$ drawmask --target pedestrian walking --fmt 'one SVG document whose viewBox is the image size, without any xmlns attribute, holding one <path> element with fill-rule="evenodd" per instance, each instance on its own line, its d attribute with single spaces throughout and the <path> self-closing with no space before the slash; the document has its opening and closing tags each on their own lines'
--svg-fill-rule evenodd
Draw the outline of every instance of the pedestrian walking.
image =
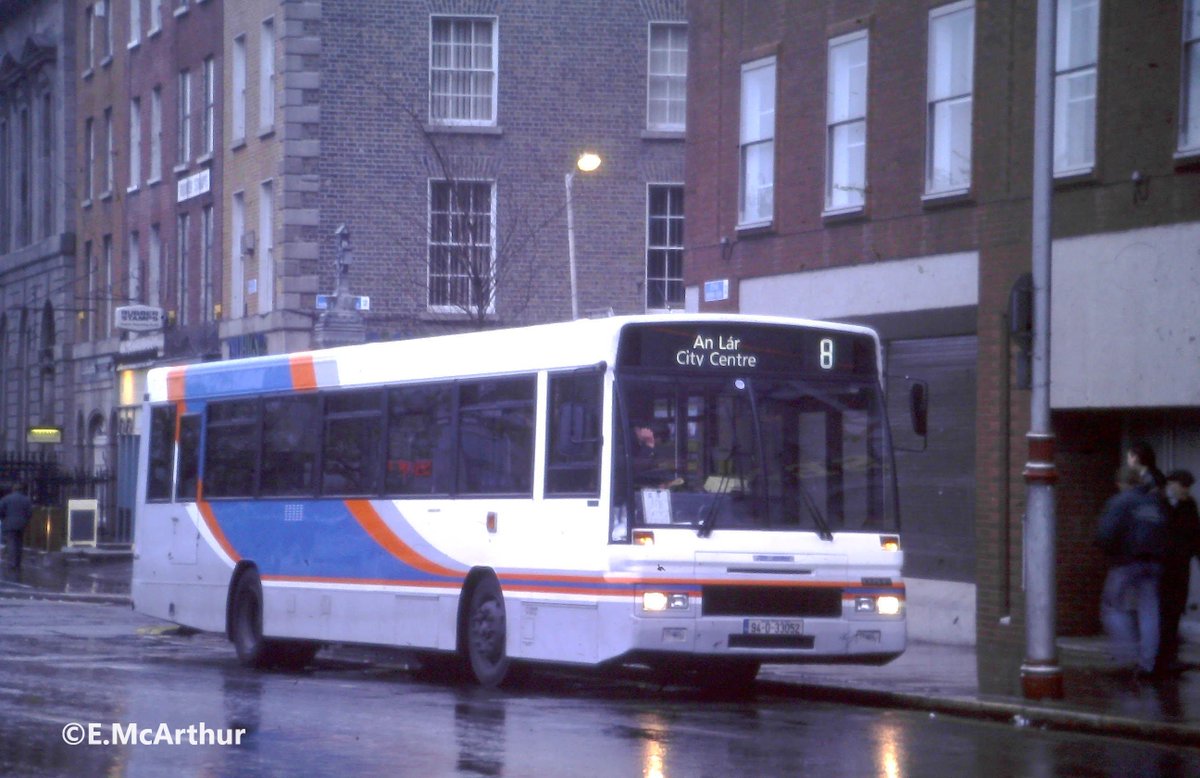
<svg viewBox="0 0 1200 778">
<path fill-rule="evenodd" d="M 24 492 L 21 483 L 15 483 L 8 494 L 0 500 L 0 524 L 9 553 L 8 568 L 19 572 L 22 562 L 23 534 L 32 516 L 32 501 Z"/>
<path fill-rule="evenodd" d="M 1162 495 L 1166 481 L 1162 472 L 1157 468 L 1155 452 L 1149 444 L 1144 442 L 1137 442 L 1130 447 L 1127 453 L 1127 465 L 1138 473 L 1140 480 L 1138 487 L 1143 491 Z"/>
<path fill-rule="evenodd" d="M 1166 518 L 1160 499 L 1140 489 L 1142 474 L 1127 465 L 1117 471 L 1116 484 L 1120 492 L 1109 500 L 1099 522 L 1096 541 L 1109 557 L 1110 566 L 1104 585 L 1101 603 L 1101 617 L 1117 661 L 1132 667 L 1138 676 L 1151 676 L 1155 670 L 1160 638 L 1159 588 L 1166 548 Z"/>
<path fill-rule="evenodd" d="M 1176 672 L 1183 669 L 1178 660 L 1179 638 L 1179 622 L 1185 610 L 1187 601 L 1192 557 L 1200 558 L 1200 517 L 1195 500 L 1189 494 L 1195 479 L 1188 470 L 1175 470 L 1166 476 L 1167 524 L 1167 546 L 1160 586 L 1160 644 L 1157 670 L 1163 673 Z"/>
</svg>

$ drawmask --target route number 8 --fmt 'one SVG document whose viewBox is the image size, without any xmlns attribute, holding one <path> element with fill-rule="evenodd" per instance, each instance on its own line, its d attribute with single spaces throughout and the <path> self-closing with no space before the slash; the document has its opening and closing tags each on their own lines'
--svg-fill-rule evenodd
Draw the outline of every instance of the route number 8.
<svg viewBox="0 0 1200 778">
<path fill-rule="evenodd" d="M 834 368 L 834 340 L 827 338 L 820 340 L 820 368 L 827 370 Z"/>
</svg>

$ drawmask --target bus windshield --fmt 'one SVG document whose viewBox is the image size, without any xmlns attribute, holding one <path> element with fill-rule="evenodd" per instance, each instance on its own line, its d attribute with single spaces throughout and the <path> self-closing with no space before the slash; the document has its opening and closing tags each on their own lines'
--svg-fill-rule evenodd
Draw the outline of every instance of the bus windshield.
<svg viewBox="0 0 1200 778">
<path fill-rule="evenodd" d="M 817 379 L 769 377 L 703 376 L 691 375 L 625 375 L 618 382 L 620 416 L 615 473 L 616 499 L 625 503 L 636 524 L 690 526 L 706 534 L 714 529 L 812 530 L 828 538 L 832 532 L 895 531 L 898 526 L 890 447 L 879 386 L 866 378 Z"/>
</svg>

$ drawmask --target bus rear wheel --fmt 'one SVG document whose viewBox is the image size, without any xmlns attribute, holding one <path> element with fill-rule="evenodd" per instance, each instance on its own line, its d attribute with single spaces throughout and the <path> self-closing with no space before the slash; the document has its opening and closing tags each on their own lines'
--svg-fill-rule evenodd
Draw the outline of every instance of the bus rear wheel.
<svg viewBox="0 0 1200 778">
<path fill-rule="evenodd" d="M 472 591 L 467 614 L 467 632 L 466 639 L 467 657 L 473 674 L 482 687 L 495 687 L 502 683 L 509 671 L 510 661 L 506 653 L 506 618 L 502 591 L 497 580 L 489 575 L 478 582 Z"/>
<path fill-rule="evenodd" d="M 274 668 L 289 669 L 301 669 L 312 661 L 319 647 L 317 643 L 301 641 L 267 640 L 262 633 L 262 597 L 261 580 L 256 570 L 249 570 L 239 577 L 233 592 L 229 634 L 235 648 L 239 661 L 243 666 L 258 669 Z"/>
</svg>

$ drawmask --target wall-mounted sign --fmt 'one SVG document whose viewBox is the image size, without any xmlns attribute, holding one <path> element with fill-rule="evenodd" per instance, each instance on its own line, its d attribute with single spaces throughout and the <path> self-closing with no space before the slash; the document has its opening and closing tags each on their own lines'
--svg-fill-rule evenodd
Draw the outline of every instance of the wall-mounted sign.
<svg viewBox="0 0 1200 778">
<path fill-rule="evenodd" d="M 729 279 L 719 279 L 704 282 L 704 300 L 707 302 L 713 302 L 727 300 L 729 297 Z"/>
<path fill-rule="evenodd" d="M 209 191 L 211 178 L 209 169 L 206 168 L 197 173 L 178 180 L 177 183 L 177 202 L 181 202 Z"/>
<path fill-rule="evenodd" d="M 162 329 L 164 316 L 161 308 L 144 305 L 118 306 L 114 312 L 114 326 L 118 329 L 133 331 L 150 331 Z"/>
<path fill-rule="evenodd" d="M 27 429 L 27 443 L 58 444 L 62 442 L 62 428 L 50 426 L 36 426 Z"/>
<path fill-rule="evenodd" d="M 317 294 L 315 306 L 317 310 L 325 310 L 334 308 L 336 303 L 336 295 Z M 370 311 L 370 296 L 352 296 L 355 305 L 355 309 L 359 311 Z"/>
</svg>

